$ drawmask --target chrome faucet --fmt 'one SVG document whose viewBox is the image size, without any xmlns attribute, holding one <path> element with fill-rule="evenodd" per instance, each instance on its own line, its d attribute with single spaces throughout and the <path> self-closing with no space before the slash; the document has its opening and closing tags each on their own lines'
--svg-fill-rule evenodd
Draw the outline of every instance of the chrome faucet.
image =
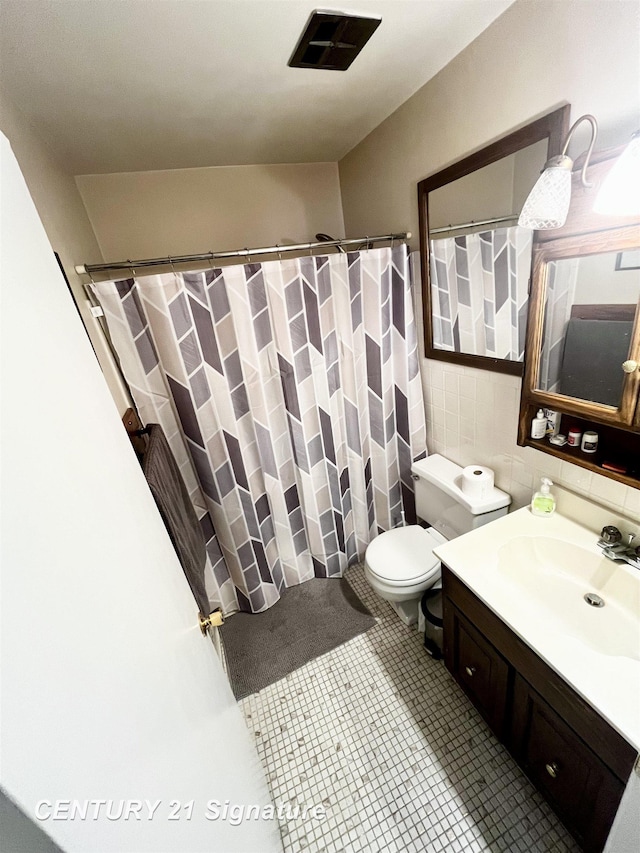
<svg viewBox="0 0 640 853">
<path fill-rule="evenodd" d="M 607 526 L 602 529 L 600 537 L 597 544 L 602 550 L 604 556 L 613 561 L 622 561 L 635 568 L 640 569 L 640 545 L 634 545 L 636 534 L 627 534 L 628 542 L 623 544 L 623 534 L 614 526 Z"/>
</svg>

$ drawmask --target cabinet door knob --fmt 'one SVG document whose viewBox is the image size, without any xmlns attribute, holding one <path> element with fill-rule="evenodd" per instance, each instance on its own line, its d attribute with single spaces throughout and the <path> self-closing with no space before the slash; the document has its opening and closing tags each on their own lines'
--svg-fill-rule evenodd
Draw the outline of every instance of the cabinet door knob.
<svg viewBox="0 0 640 853">
<path fill-rule="evenodd" d="M 626 373 L 630 374 L 634 372 L 638 369 L 638 362 L 634 360 L 628 360 L 622 363 L 622 370 Z"/>
<path fill-rule="evenodd" d="M 472 666 L 466 666 L 465 669 L 466 674 L 471 677 L 475 674 L 476 670 L 476 667 Z"/>
<path fill-rule="evenodd" d="M 550 777 L 554 779 L 557 778 L 559 771 L 559 767 L 556 762 L 552 762 L 545 765 L 545 768 Z"/>
</svg>

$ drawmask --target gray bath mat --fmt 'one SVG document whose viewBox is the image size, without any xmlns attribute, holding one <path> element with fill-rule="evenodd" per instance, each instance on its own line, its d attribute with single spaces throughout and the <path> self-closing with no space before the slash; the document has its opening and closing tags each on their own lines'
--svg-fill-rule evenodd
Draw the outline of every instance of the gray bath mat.
<svg viewBox="0 0 640 853">
<path fill-rule="evenodd" d="M 280 600 L 266 611 L 258 614 L 237 613 L 227 619 L 221 629 L 231 685 L 236 699 L 241 699 L 279 680 L 311 660 L 322 655 L 367 630 L 375 624 L 375 619 L 357 596 L 346 580 L 316 578 L 294 587 L 284 590 Z"/>
</svg>

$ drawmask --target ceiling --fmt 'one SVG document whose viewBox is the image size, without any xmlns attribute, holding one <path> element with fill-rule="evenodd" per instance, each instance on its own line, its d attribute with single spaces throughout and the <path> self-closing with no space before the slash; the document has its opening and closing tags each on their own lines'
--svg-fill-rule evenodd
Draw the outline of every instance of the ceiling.
<svg viewBox="0 0 640 853">
<path fill-rule="evenodd" d="M 79 174 L 224 165 L 337 161 L 483 31 L 514 0 L 344 0 L 330 9 L 381 18 L 383 22 L 347 72 L 289 68 L 287 64 L 316 0 L 20 0 L 0 0 L 0 69 L 4 87 L 70 173 Z"/>
</svg>

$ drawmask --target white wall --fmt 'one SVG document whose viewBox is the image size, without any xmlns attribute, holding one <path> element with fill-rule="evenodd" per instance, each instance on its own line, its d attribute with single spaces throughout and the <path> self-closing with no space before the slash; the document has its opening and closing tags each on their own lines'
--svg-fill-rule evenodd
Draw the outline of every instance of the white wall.
<svg viewBox="0 0 640 853">
<path fill-rule="evenodd" d="M 577 263 L 578 269 L 576 287 L 574 298 L 574 304 L 636 304 L 640 298 L 640 270 L 636 269 L 615 270 L 617 252 L 607 252 L 578 259 Z"/>
<path fill-rule="evenodd" d="M 39 800 L 134 799 L 162 800 L 155 820 L 49 820 L 38 825 L 67 853 L 234 851 L 282 851 L 277 826 L 251 821 L 234 828 L 227 822 L 205 820 L 206 801 L 213 798 L 241 804 L 267 804 L 269 797 L 259 761 L 212 644 L 199 633 L 197 607 L 54 258 L 51 247 L 6 139 L 0 134 L 2 177 L 2 362 L 3 366 L 2 451 L 2 763 L 0 784 L 10 799 L 32 820 Z M 192 818 L 168 822 L 169 801 L 196 801 Z"/>
<path fill-rule="evenodd" d="M 341 161 L 339 165 L 346 228 L 349 233 L 378 233 L 406 228 L 414 232 L 413 247 L 418 245 L 417 182 L 565 102 L 571 103 L 573 119 L 587 112 L 595 114 L 601 127 L 597 148 L 623 143 L 637 127 L 640 110 L 640 25 L 637 0 L 518 0 L 500 18 Z M 500 374 L 424 360 L 422 364 L 427 407 L 429 448 L 463 465 L 478 462 L 494 467 L 498 485 L 513 495 L 517 506 L 528 502 L 538 476 L 544 473 L 570 487 L 640 518 L 640 492 L 529 448 L 517 448 L 516 441 L 520 381 Z M 585 146 L 581 135 L 569 152 L 578 155 Z"/>
<path fill-rule="evenodd" d="M 469 222 L 476 222 L 495 217 L 503 217 L 520 213 L 531 188 L 535 183 L 547 159 L 547 141 L 543 140 L 486 166 L 434 190 L 429 193 L 429 229 L 437 228 Z"/>
<path fill-rule="evenodd" d="M 433 191 L 429 195 L 429 223 L 431 229 L 494 217 L 506 216 L 512 212 L 514 157 L 507 157 L 469 174 Z"/>
<path fill-rule="evenodd" d="M 622 143 L 638 127 L 640 67 L 638 5 L 636 0 L 518 0 L 471 44 L 338 163 L 346 230 L 365 229 L 365 233 L 384 233 L 384 229 L 409 230 L 414 233 L 413 247 L 418 247 L 417 182 L 517 128 L 567 102 L 572 105 L 572 117 L 593 112 L 600 124 L 598 149 Z M 582 126 L 569 151 L 577 156 L 584 148 L 585 134 Z"/>
<path fill-rule="evenodd" d="M 74 271 L 74 265 L 86 262 L 99 262 L 103 259 L 73 177 L 64 172 L 18 108 L 0 91 L 0 129 L 9 140 L 20 166 L 53 249 L 58 253 L 107 381 L 122 414 L 129 405 L 129 398 L 99 325 L 89 312 L 81 280 Z M 25 283 L 30 277 L 28 254 L 24 260 Z"/>
<path fill-rule="evenodd" d="M 535 182 L 546 161 L 547 141 L 541 141 L 445 185 L 429 193 L 429 227 L 434 228 L 497 217 L 504 217 L 520 211 L 531 187 Z"/>
<path fill-rule="evenodd" d="M 107 261 L 216 251 L 311 241 L 319 231 L 338 237 L 345 236 L 337 167 L 337 163 L 309 163 L 218 167 L 77 176 L 76 180 L 102 251 Z"/>
<path fill-rule="evenodd" d="M 636 853 L 640 836 L 640 779 L 638 772 L 634 770 L 631 774 L 617 814 L 603 853 Z"/>
</svg>

